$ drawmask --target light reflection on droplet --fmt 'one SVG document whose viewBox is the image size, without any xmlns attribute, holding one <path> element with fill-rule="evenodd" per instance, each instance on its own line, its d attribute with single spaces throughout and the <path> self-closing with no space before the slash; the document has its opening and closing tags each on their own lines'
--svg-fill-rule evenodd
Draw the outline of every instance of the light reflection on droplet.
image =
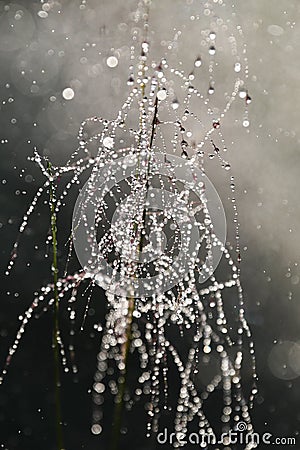
<svg viewBox="0 0 300 450">
<path fill-rule="evenodd" d="M 209 49 L 209 54 L 213 56 L 213 54 L 214 56 L 216 52 L 216 48 L 213 46 L 212 45 Z"/>
<path fill-rule="evenodd" d="M 157 98 L 160 100 L 165 100 L 167 96 L 166 90 L 164 89 L 162 89 L 158 91 L 157 94 Z"/>
<path fill-rule="evenodd" d="M 111 149 L 113 148 L 114 142 L 113 138 L 112 138 L 108 136 L 103 139 L 103 143 L 104 147 Z"/>
<path fill-rule="evenodd" d="M 234 67 L 234 71 L 238 73 L 239 72 L 241 71 L 241 65 L 238 61 L 237 63 L 235 63 Z"/>
<path fill-rule="evenodd" d="M 102 427 L 98 424 L 94 424 L 91 428 L 91 430 L 94 435 L 97 435 L 101 434 L 102 430 Z"/>
<path fill-rule="evenodd" d="M 246 90 L 242 88 L 242 89 L 239 90 L 239 96 L 241 99 L 245 99 L 247 95 L 247 91 Z"/>
<path fill-rule="evenodd" d="M 75 94 L 73 89 L 71 88 L 65 88 L 62 93 L 63 98 L 66 100 L 72 100 L 74 98 Z"/>
<path fill-rule="evenodd" d="M 115 56 L 111 56 L 107 58 L 106 62 L 108 67 L 113 68 L 115 68 L 118 64 L 118 60 Z"/>
<path fill-rule="evenodd" d="M 48 17 L 48 13 L 45 11 L 42 10 L 38 12 L 37 15 L 41 18 L 46 18 Z"/>
<path fill-rule="evenodd" d="M 195 61 L 194 63 L 195 67 L 200 67 L 202 65 L 202 61 L 200 57 L 198 57 Z"/>
</svg>

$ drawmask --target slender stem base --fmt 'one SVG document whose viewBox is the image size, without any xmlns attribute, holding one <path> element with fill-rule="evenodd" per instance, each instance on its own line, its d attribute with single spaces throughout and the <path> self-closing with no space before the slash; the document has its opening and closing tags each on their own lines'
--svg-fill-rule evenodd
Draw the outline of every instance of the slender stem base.
<svg viewBox="0 0 300 450">
<path fill-rule="evenodd" d="M 62 425 L 61 402 L 60 388 L 61 384 L 60 379 L 59 344 L 59 307 L 58 284 L 58 274 L 57 251 L 57 230 L 55 204 L 55 188 L 52 180 L 50 183 L 50 201 L 51 223 L 52 244 L 53 254 L 53 266 L 52 264 L 53 277 L 54 310 L 53 342 L 54 362 L 55 397 L 56 413 L 56 428 L 57 446 L 58 450 L 64 450 Z M 51 178 L 52 175 L 51 164 L 49 161 L 48 166 L 48 171 Z"/>
<path fill-rule="evenodd" d="M 117 450 L 119 446 L 121 428 L 122 422 L 122 418 L 124 406 L 124 396 L 127 382 L 128 364 L 128 359 L 132 334 L 132 322 L 134 307 L 134 298 L 130 297 L 128 301 L 127 325 L 125 335 L 125 341 L 122 347 L 122 357 L 124 365 L 124 369 L 122 371 L 119 379 L 118 390 L 118 394 L 116 398 L 116 402 L 115 406 L 112 433 L 111 450 Z"/>
</svg>

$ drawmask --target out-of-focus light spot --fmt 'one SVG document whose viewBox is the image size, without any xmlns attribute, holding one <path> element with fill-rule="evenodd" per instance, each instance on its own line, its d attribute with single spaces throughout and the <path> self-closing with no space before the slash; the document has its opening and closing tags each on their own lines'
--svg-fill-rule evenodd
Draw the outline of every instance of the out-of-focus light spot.
<svg viewBox="0 0 300 450">
<path fill-rule="evenodd" d="M 65 88 L 62 93 L 63 98 L 66 100 L 72 100 L 74 98 L 75 94 L 73 89 L 71 88 Z"/>
<path fill-rule="evenodd" d="M 279 36 L 283 34 L 284 32 L 283 28 L 275 24 L 268 26 L 268 31 L 271 35 L 275 36 Z"/>
<path fill-rule="evenodd" d="M 38 11 L 37 15 L 41 18 L 46 18 L 48 17 L 48 13 L 46 11 L 40 10 L 42 11 Z"/>
<path fill-rule="evenodd" d="M 44 3 L 42 6 L 42 10 L 45 11 L 50 11 L 51 7 L 52 6 L 48 3 Z"/>
<path fill-rule="evenodd" d="M 177 99 L 174 99 L 172 102 L 171 106 L 173 110 L 174 110 L 178 109 L 179 105 L 179 103 Z"/>
<path fill-rule="evenodd" d="M 118 64 L 118 60 L 115 56 L 111 56 L 109 57 L 108 57 L 106 62 L 108 67 L 113 68 L 117 66 Z"/>
<path fill-rule="evenodd" d="M 167 96 L 167 93 L 165 89 L 162 89 L 158 91 L 157 94 L 157 98 L 160 100 L 165 100 Z"/>
<path fill-rule="evenodd" d="M 91 428 L 92 433 L 96 435 L 100 434 L 102 431 L 102 427 L 98 424 L 94 424 Z"/>
<path fill-rule="evenodd" d="M 0 15 L 0 50 L 7 52 L 16 50 L 22 48 L 25 42 L 29 41 L 32 37 L 35 29 L 35 24 L 31 13 L 24 7 L 18 4 L 3 5 L 4 2 L 1 2 Z"/>
<path fill-rule="evenodd" d="M 113 138 L 109 137 L 106 137 L 103 139 L 103 143 L 104 147 L 109 148 L 107 149 L 112 149 L 114 144 L 114 142 Z"/>
<path fill-rule="evenodd" d="M 274 345 L 269 355 L 268 362 L 269 367 L 273 375 L 277 378 L 284 380 L 292 380 L 296 378 L 300 375 L 300 346 L 294 342 L 290 341 L 284 341 L 275 345 Z"/>
<path fill-rule="evenodd" d="M 298 343 L 294 343 L 294 344 L 290 350 L 289 355 L 289 360 L 290 366 L 295 373 L 299 376 L 300 376 L 300 344 Z"/>
<path fill-rule="evenodd" d="M 18 10 L 15 15 L 15 17 L 14 15 L 15 20 L 19 20 L 22 19 L 23 15 L 24 15 L 22 10 Z"/>
<path fill-rule="evenodd" d="M 239 92 L 239 96 L 241 99 L 245 99 L 247 96 L 247 92 L 246 90 L 242 88 L 242 90 L 241 88 Z"/>
<path fill-rule="evenodd" d="M 241 71 L 241 64 L 238 62 L 236 62 L 234 66 L 234 71 L 238 73 L 239 72 Z"/>
</svg>

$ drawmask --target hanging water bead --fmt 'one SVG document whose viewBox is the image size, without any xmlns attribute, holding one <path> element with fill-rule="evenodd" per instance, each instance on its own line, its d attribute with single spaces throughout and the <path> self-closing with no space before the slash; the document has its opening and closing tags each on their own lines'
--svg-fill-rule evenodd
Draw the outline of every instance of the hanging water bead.
<svg viewBox="0 0 300 450">
<path fill-rule="evenodd" d="M 246 98 L 246 103 L 247 105 L 251 103 L 252 101 L 252 99 L 247 93 Z"/>
<path fill-rule="evenodd" d="M 172 101 L 171 106 L 173 110 L 177 110 L 179 106 L 179 102 L 176 98 Z"/>
<path fill-rule="evenodd" d="M 188 149 L 188 143 L 184 140 L 182 140 L 181 143 L 182 152 L 181 153 L 181 157 L 186 158 L 188 158 L 187 147 Z"/>
<path fill-rule="evenodd" d="M 239 91 L 239 96 L 241 99 L 245 99 L 247 96 L 247 90 L 243 88 L 242 87 Z"/>
<path fill-rule="evenodd" d="M 214 120 L 213 123 L 213 128 L 218 129 L 220 126 L 220 121 L 218 120 Z"/>
<path fill-rule="evenodd" d="M 214 41 L 216 38 L 216 33 L 212 31 L 213 32 L 210 32 L 209 36 L 210 40 Z"/>
<path fill-rule="evenodd" d="M 103 139 L 103 143 L 104 147 L 109 148 L 107 149 L 112 149 L 114 145 L 114 139 L 112 137 L 108 136 Z"/>
<path fill-rule="evenodd" d="M 128 79 L 127 81 L 127 85 L 132 86 L 134 83 L 134 78 L 132 74 Z"/>
<path fill-rule="evenodd" d="M 48 16 L 48 15 L 47 11 L 39 10 L 41 11 L 38 11 L 37 15 L 41 18 L 47 18 Z"/>
<path fill-rule="evenodd" d="M 198 68 L 202 65 L 202 61 L 201 57 L 198 57 L 194 62 L 194 66 Z"/>
<path fill-rule="evenodd" d="M 208 94 L 210 95 L 214 94 L 215 90 L 213 86 L 210 86 L 208 90 Z"/>
<path fill-rule="evenodd" d="M 162 89 L 161 89 L 157 92 L 157 96 L 158 100 L 162 101 L 166 99 L 167 95 L 166 89 L 164 88 Z"/>
<path fill-rule="evenodd" d="M 214 54 L 215 56 L 216 50 L 215 46 L 210 46 L 209 49 L 209 54 L 213 56 Z"/>
<path fill-rule="evenodd" d="M 234 71 L 238 73 L 241 71 L 241 66 L 240 62 L 236 62 L 234 66 Z"/>
<path fill-rule="evenodd" d="M 149 43 L 145 41 L 142 44 L 142 56 L 145 56 L 149 51 Z"/>
<path fill-rule="evenodd" d="M 245 118 L 243 121 L 243 127 L 248 128 L 250 124 L 250 122 L 248 118 Z"/>
</svg>

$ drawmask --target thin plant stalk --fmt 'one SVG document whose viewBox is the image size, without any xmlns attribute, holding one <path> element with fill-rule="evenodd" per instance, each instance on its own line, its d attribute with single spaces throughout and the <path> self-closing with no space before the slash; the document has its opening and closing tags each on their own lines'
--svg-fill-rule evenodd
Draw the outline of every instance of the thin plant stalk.
<svg viewBox="0 0 300 450">
<path fill-rule="evenodd" d="M 132 321 L 134 309 L 134 298 L 131 296 L 128 300 L 128 304 L 127 323 L 125 334 L 125 341 L 122 347 L 122 360 L 124 367 L 119 378 L 118 387 L 118 393 L 116 399 L 114 414 L 113 426 L 112 435 L 112 443 L 111 450 L 117 450 L 119 446 L 120 435 L 122 422 L 124 396 L 127 382 L 128 360 L 131 340 L 132 338 Z"/>
<path fill-rule="evenodd" d="M 51 227 L 52 241 L 53 259 L 52 263 L 53 281 L 54 309 L 53 343 L 54 361 L 55 396 L 56 416 L 56 432 L 57 446 L 58 450 L 64 450 L 63 439 L 61 403 L 61 399 L 60 386 L 61 388 L 60 373 L 59 348 L 59 307 L 58 284 L 58 273 L 57 250 L 57 220 L 55 208 L 56 204 L 55 188 L 52 178 L 51 180 L 52 172 L 51 162 L 48 162 L 48 170 L 50 178 L 50 187 L 49 191 L 50 199 Z"/>
<path fill-rule="evenodd" d="M 112 437 L 112 443 L 111 450 L 118 450 L 119 445 L 123 411 L 124 407 L 124 397 L 127 381 L 129 355 L 132 336 L 132 328 L 133 314 L 135 305 L 134 296 L 128 297 L 128 303 L 127 322 L 125 334 L 125 341 L 122 347 L 122 360 L 124 367 L 119 378 L 118 391 L 114 413 Z M 157 111 L 158 103 L 156 98 L 155 107 L 154 118 L 153 118 L 151 134 L 149 150 L 152 148 L 153 141 L 157 116 Z M 138 248 L 138 252 L 140 257 L 143 246 L 143 236 L 142 231 L 145 226 L 146 212 L 144 208 L 142 220 L 142 230 L 140 230 L 140 240 Z M 146 19 L 144 25 L 145 34 L 147 35 L 148 28 L 149 6 L 146 9 Z M 141 97 L 144 98 L 145 94 L 145 85 L 143 81 L 141 84 Z M 143 121 L 142 116 L 140 116 L 140 127 L 142 132 Z M 149 158 L 147 175 L 149 175 L 150 165 L 150 155 Z M 144 61 L 142 70 L 143 76 L 145 71 L 145 63 Z M 148 192 L 148 182 L 147 180 L 146 188 L 146 192 Z"/>
</svg>

